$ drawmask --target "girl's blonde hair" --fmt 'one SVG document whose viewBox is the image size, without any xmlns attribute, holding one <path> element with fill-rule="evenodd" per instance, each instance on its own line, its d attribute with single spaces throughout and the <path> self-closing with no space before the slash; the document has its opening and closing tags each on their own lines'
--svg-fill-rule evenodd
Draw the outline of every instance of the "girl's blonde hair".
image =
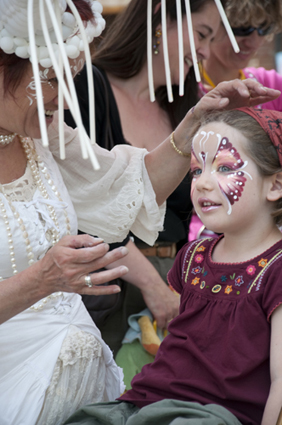
<svg viewBox="0 0 282 425">
<path fill-rule="evenodd" d="M 262 26 L 267 29 L 271 24 L 273 27 L 273 33 L 277 33 L 282 31 L 282 4 L 281 0 L 227 0 L 225 8 L 227 16 L 232 27 L 245 27 L 252 26 L 256 28 Z"/>
<path fill-rule="evenodd" d="M 202 116 L 201 120 L 197 123 L 194 134 L 197 132 L 200 127 L 213 122 L 222 122 L 241 132 L 248 141 L 244 149 L 247 155 L 252 158 L 262 176 L 270 176 L 282 171 L 282 169 L 276 149 L 268 135 L 254 118 L 244 112 L 237 110 L 232 110 L 230 111 L 216 111 L 207 113 Z M 275 202 L 273 202 L 273 209 L 272 214 L 274 221 L 278 226 L 282 226 L 282 197 Z"/>
</svg>

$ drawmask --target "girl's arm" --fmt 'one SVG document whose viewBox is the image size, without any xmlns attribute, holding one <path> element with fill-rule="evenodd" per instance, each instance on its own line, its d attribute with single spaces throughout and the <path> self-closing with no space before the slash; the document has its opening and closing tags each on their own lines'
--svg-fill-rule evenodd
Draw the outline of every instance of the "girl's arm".
<svg viewBox="0 0 282 425">
<path fill-rule="evenodd" d="M 264 413 L 261 425 L 276 425 L 277 421 L 282 405 L 282 339 L 281 335 L 282 323 L 282 305 L 280 305 L 273 313 L 271 317 L 271 332 L 270 355 L 270 364 L 271 382 L 271 386 L 269 396 L 266 404 Z"/>
</svg>

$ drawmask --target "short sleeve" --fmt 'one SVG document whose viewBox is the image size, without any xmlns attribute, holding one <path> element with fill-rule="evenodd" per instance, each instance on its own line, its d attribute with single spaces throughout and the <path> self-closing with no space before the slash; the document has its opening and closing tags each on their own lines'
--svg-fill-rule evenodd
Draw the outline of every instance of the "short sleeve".
<svg viewBox="0 0 282 425">
<path fill-rule="evenodd" d="M 270 320 L 271 316 L 274 311 L 278 306 L 282 304 L 282 252 L 271 268 L 268 276 L 265 276 L 266 280 L 263 296 L 262 302 L 262 306 L 266 314 L 268 322 Z"/>
<path fill-rule="evenodd" d="M 177 292 L 181 295 L 183 287 L 182 281 L 183 283 L 183 269 L 185 264 L 185 260 L 187 251 L 190 244 L 185 244 L 182 248 L 178 253 L 176 257 L 172 268 L 168 273 L 167 277 L 169 285 Z"/>
</svg>

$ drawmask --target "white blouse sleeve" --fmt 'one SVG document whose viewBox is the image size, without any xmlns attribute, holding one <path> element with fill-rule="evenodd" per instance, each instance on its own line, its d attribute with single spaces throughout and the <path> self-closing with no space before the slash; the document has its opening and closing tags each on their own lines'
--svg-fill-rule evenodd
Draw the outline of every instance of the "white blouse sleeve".
<svg viewBox="0 0 282 425">
<path fill-rule="evenodd" d="M 115 146 L 110 152 L 96 145 L 92 147 L 100 165 L 100 170 L 94 170 L 91 162 L 82 158 L 78 132 L 67 126 L 65 128 L 65 138 L 66 160 L 60 160 L 57 120 L 55 119 L 48 131 L 49 135 L 49 147 L 59 167 L 71 198 L 78 218 L 78 228 L 82 231 L 101 237 L 108 243 L 118 242 L 124 240 L 130 230 L 139 238 L 152 245 L 163 228 L 163 222 L 165 210 L 165 203 L 161 207 L 157 206 L 155 195 L 144 162 L 144 158 L 147 152 L 145 149 L 136 148 L 126 145 Z"/>
</svg>

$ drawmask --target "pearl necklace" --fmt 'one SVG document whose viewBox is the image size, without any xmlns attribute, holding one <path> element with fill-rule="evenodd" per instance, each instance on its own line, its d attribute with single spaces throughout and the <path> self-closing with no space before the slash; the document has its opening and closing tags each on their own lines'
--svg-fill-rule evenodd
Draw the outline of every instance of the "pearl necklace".
<svg viewBox="0 0 282 425">
<path fill-rule="evenodd" d="M 10 144 L 14 139 L 17 134 L 18 133 L 11 133 L 13 134 L 5 135 L 1 135 L 0 133 L 0 145 L 4 146 Z"/>
<path fill-rule="evenodd" d="M 52 190 L 60 202 L 63 202 L 60 194 L 50 176 L 44 163 L 36 152 L 31 146 L 29 138 L 24 138 L 20 137 L 32 175 L 34 181 L 41 194 L 44 199 L 49 199 L 48 193 L 41 179 L 39 169 L 40 169 Z M 6 197 L 2 186 L 1 191 L 7 201 L 12 212 L 22 232 L 23 237 L 25 241 L 28 263 L 31 266 L 34 262 L 34 256 L 26 228 L 23 221 L 10 200 Z M 16 275 L 18 272 L 15 259 L 14 247 L 11 229 L 5 205 L 1 197 L 0 198 L 0 210 L 2 214 L 6 228 L 10 253 L 10 257 L 13 274 Z M 53 247 L 59 240 L 60 236 L 59 225 L 56 213 L 54 207 L 50 205 L 47 206 L 49 214 L 55 225 L 55 226 L 52 230 L 51 228 L 52 238 L 51 242 Z M 45 298 L 30 308 L 36 310 L 41 309 L 49 299 L 54 298 L 62 294 L 60 291 L 60 293 L 51 294 L 51 295 Z M 65 220 L 66 224 L 66 234 L 70 234 L 71 227 L 70 226 L 70 221 L 66 210 L 64 209 Z M 0 277 L 0 282 L 4 278 Z"/>
</svg>

